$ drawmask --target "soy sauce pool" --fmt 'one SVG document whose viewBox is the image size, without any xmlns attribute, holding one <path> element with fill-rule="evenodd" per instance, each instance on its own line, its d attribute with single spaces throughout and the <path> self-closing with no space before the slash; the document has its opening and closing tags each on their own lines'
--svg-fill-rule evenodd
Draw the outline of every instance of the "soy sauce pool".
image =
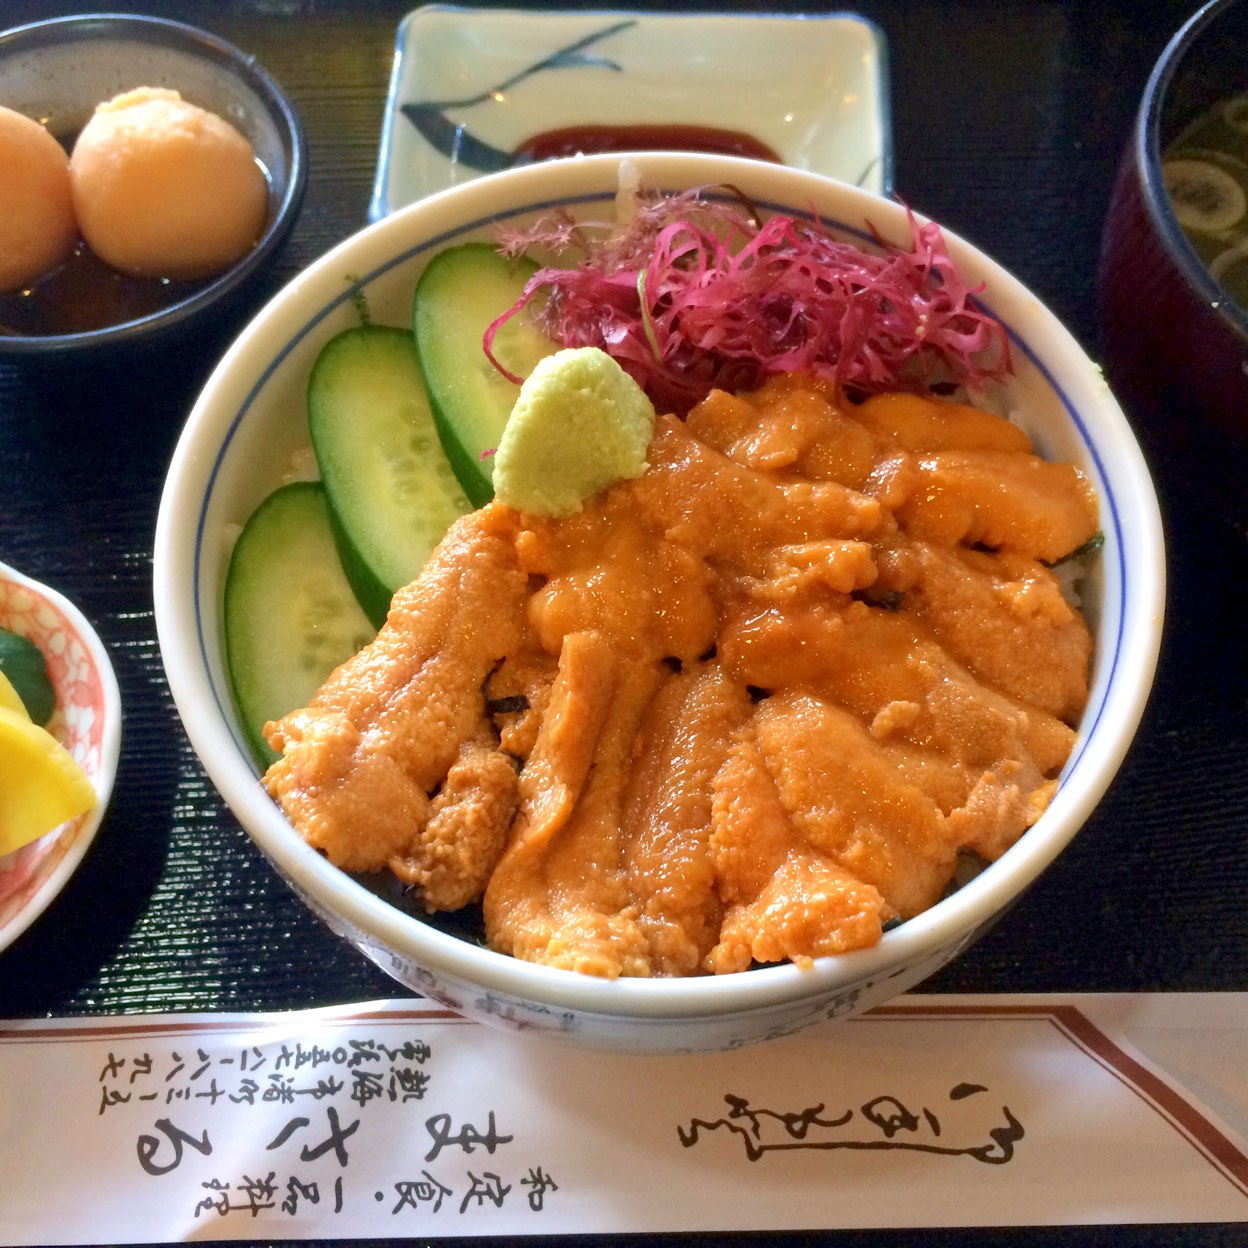
<svg viewBox="0 0 1248 1248">
<path fill-rule="evenodd" d="M 746 133 L 697 125 L 665 124 L 603 125 L 576 126 L 548 131 L 532 137 L 517 147 L 513 154 L 515 164 L 528 164 L 568 156 L 633 151 L 677 150 L 752 158 L 780 164 L 781 157 L 766 144 Z"/>
</svg>

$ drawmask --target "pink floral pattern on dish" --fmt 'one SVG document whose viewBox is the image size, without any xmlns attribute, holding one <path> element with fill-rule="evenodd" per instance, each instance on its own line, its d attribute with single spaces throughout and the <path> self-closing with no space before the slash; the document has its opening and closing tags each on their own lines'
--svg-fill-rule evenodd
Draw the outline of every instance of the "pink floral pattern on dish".
<svg viewBox="0 0 1248 1248">
<path fill-rule="evenodd" d="M 40 913 L 77 864 L 97 829 L 110 794 L 117 756 L 119 707 L 115 679 L 102 645 L 75 608 L 61 596 L 0 565 L 0 626 L 31 639 L 43 652 L 56 696 L 55 710 L 48 728 L 83 768 L 98 793 L 97 806 L 0 859 L 0 950 L 4 947 Z"/>
</svg>

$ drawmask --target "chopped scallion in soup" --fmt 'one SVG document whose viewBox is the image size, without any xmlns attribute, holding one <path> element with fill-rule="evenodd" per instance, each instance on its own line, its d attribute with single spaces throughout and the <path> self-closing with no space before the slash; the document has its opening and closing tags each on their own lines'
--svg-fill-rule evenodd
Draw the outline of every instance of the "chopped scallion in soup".
<svg viewBox="0 0 1248 1248">
<path fill-rule="evenodd" d="M 1223 100 L 1187 127 L 1165 151 L 1162 166 L 1163 177 L 1177 220 L 1188 240 L 1210 272 L 1240 307 L 1248 310 L 1248 93 Z"/>
</svg>

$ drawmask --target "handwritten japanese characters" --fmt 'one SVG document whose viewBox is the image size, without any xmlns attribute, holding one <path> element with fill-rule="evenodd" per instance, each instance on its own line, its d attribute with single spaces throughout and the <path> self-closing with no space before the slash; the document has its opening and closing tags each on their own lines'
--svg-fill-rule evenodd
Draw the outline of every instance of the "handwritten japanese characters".
<svg viewBox="0 0 1248 1248">
<path fill-rule="evenodd" d="M 961 1121 L 944 1107 L 921 1106 L 914 1110 L 891 1094 L 876 1095 L 858 1105 L 828 1108 L 823 1102 L 792 1113 L 752 1107 L 746 1098 L 731 1094 L 723 1097 L 729 1108 L 727 1114 L 715 1120 L 696 1118 L 678 1129 L 680 1141 L 687 1148 L 694 1147 L 706 1133 L 724 1130 L 740 1138 L 749 1161 L 757 1161 L 766 1154 L 798 1150 L 820 1151 L 827 1150 L 908 1151 L 970 1158 L 988 1164 L 1001 1165 L 1013 1160 L 1016 1145 L 1025 1135 L 1023 1126 L 1007 1106 L 993 1104 L 1000 1121 L 984 1124 L 963 1114 Z M 961 1081 L 948 1092 L 949 1106 L 989 1093 L 985 1086 Z"/>
<path fill-rule="evenodd" d="M 98 1115 L 145 1110 L 134 1143 L 137 1165 L 151 1179 L 173 1175 L 193 1153 L 203 1160 L 221 1155 L 213 1136 L 239 1131 L 241 1107 L 286 1107 L 276 1131 L 266 1129 L 262 1148 L 267 1164 L 235 1174 L 225 1171 L 196 1178 L 195 1218 L 255 1217 L 273 1211 L 292 1217 L 308 1206 L 322 1206 L 339 1215 L 357 1198 L 387 1204 L 392 1214 L 458 1212 L 520 1200 L 531 1213 L 541 1213 L 559 1185 L 544 1165 L 517 1162 L 504 1152 L 515 1137 L 500 1130 L 490 1109 L 481 1128 L 446 1112 L 422 1113 L 419 1108 L 431 1088 L 433 1049 L 425 1040 L 412 1035 L 390 1044 L 376 1038 L 347 1038 L 332 1047 L 297 1040 L 223 1050 L 152 1045 L 109 1051 L 100 1073 Z M 413 1154 L 410 1171 L 380 1186 L 377 1175 L 351 1173 L 353 1138 L 366 1127 L 371 1107 L 380 1104 L 412 1106 L 409 1141 L 422 1141 L 423 1155 Z"/>
<path fill-rule="evenodd" d="M 0 1229 L 15 1248 L 144 1243 L 489 1237 L 510 1243 L 538 1237 L 764 1229 L 1002 1226 L 1036 1223 L 1243 1221 L 1248 1185 L 1248 1147 L 1118 1038 L 1141 1025 L 1139 997 L 1092 1000 L 911 998 L 847 1021 L 749 1050 L 691 1055 L 603 1054 L 481 1027 L 433 1001 L 414 999 L 269 1015 L 156 1015 L 0 1022 Z M 1146 1009 L 1177 1044 L 1192 1035 L 1190 1011 L 1159 998 Z M 1248 1027 L 1248 995 L 1238 1006 L 1210 998 L 1227 1033 Z M 1208 1045 L 1190 1054 L 1194 1070 Z"/>
</svg>

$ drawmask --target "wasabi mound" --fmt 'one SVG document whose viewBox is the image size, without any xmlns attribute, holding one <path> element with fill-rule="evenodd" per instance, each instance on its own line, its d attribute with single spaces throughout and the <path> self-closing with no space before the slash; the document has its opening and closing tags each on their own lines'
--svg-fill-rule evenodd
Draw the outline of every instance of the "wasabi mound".
<svg viewBox="0 0 1248 1248">
<path fill-rule="evenodd" d="M 649 398 L 619 364 L 598 347 L 563 349 L 541 360 L 524 383 L 496 451 L 493 478 L 496 499 L 524 513 L 555 517 L 569 516 L 580 510 L 585 500 L 618 481 L 638 477 L 646 470 L 646 455 L 653 433 L 655 410 Z"/>
</svg>

